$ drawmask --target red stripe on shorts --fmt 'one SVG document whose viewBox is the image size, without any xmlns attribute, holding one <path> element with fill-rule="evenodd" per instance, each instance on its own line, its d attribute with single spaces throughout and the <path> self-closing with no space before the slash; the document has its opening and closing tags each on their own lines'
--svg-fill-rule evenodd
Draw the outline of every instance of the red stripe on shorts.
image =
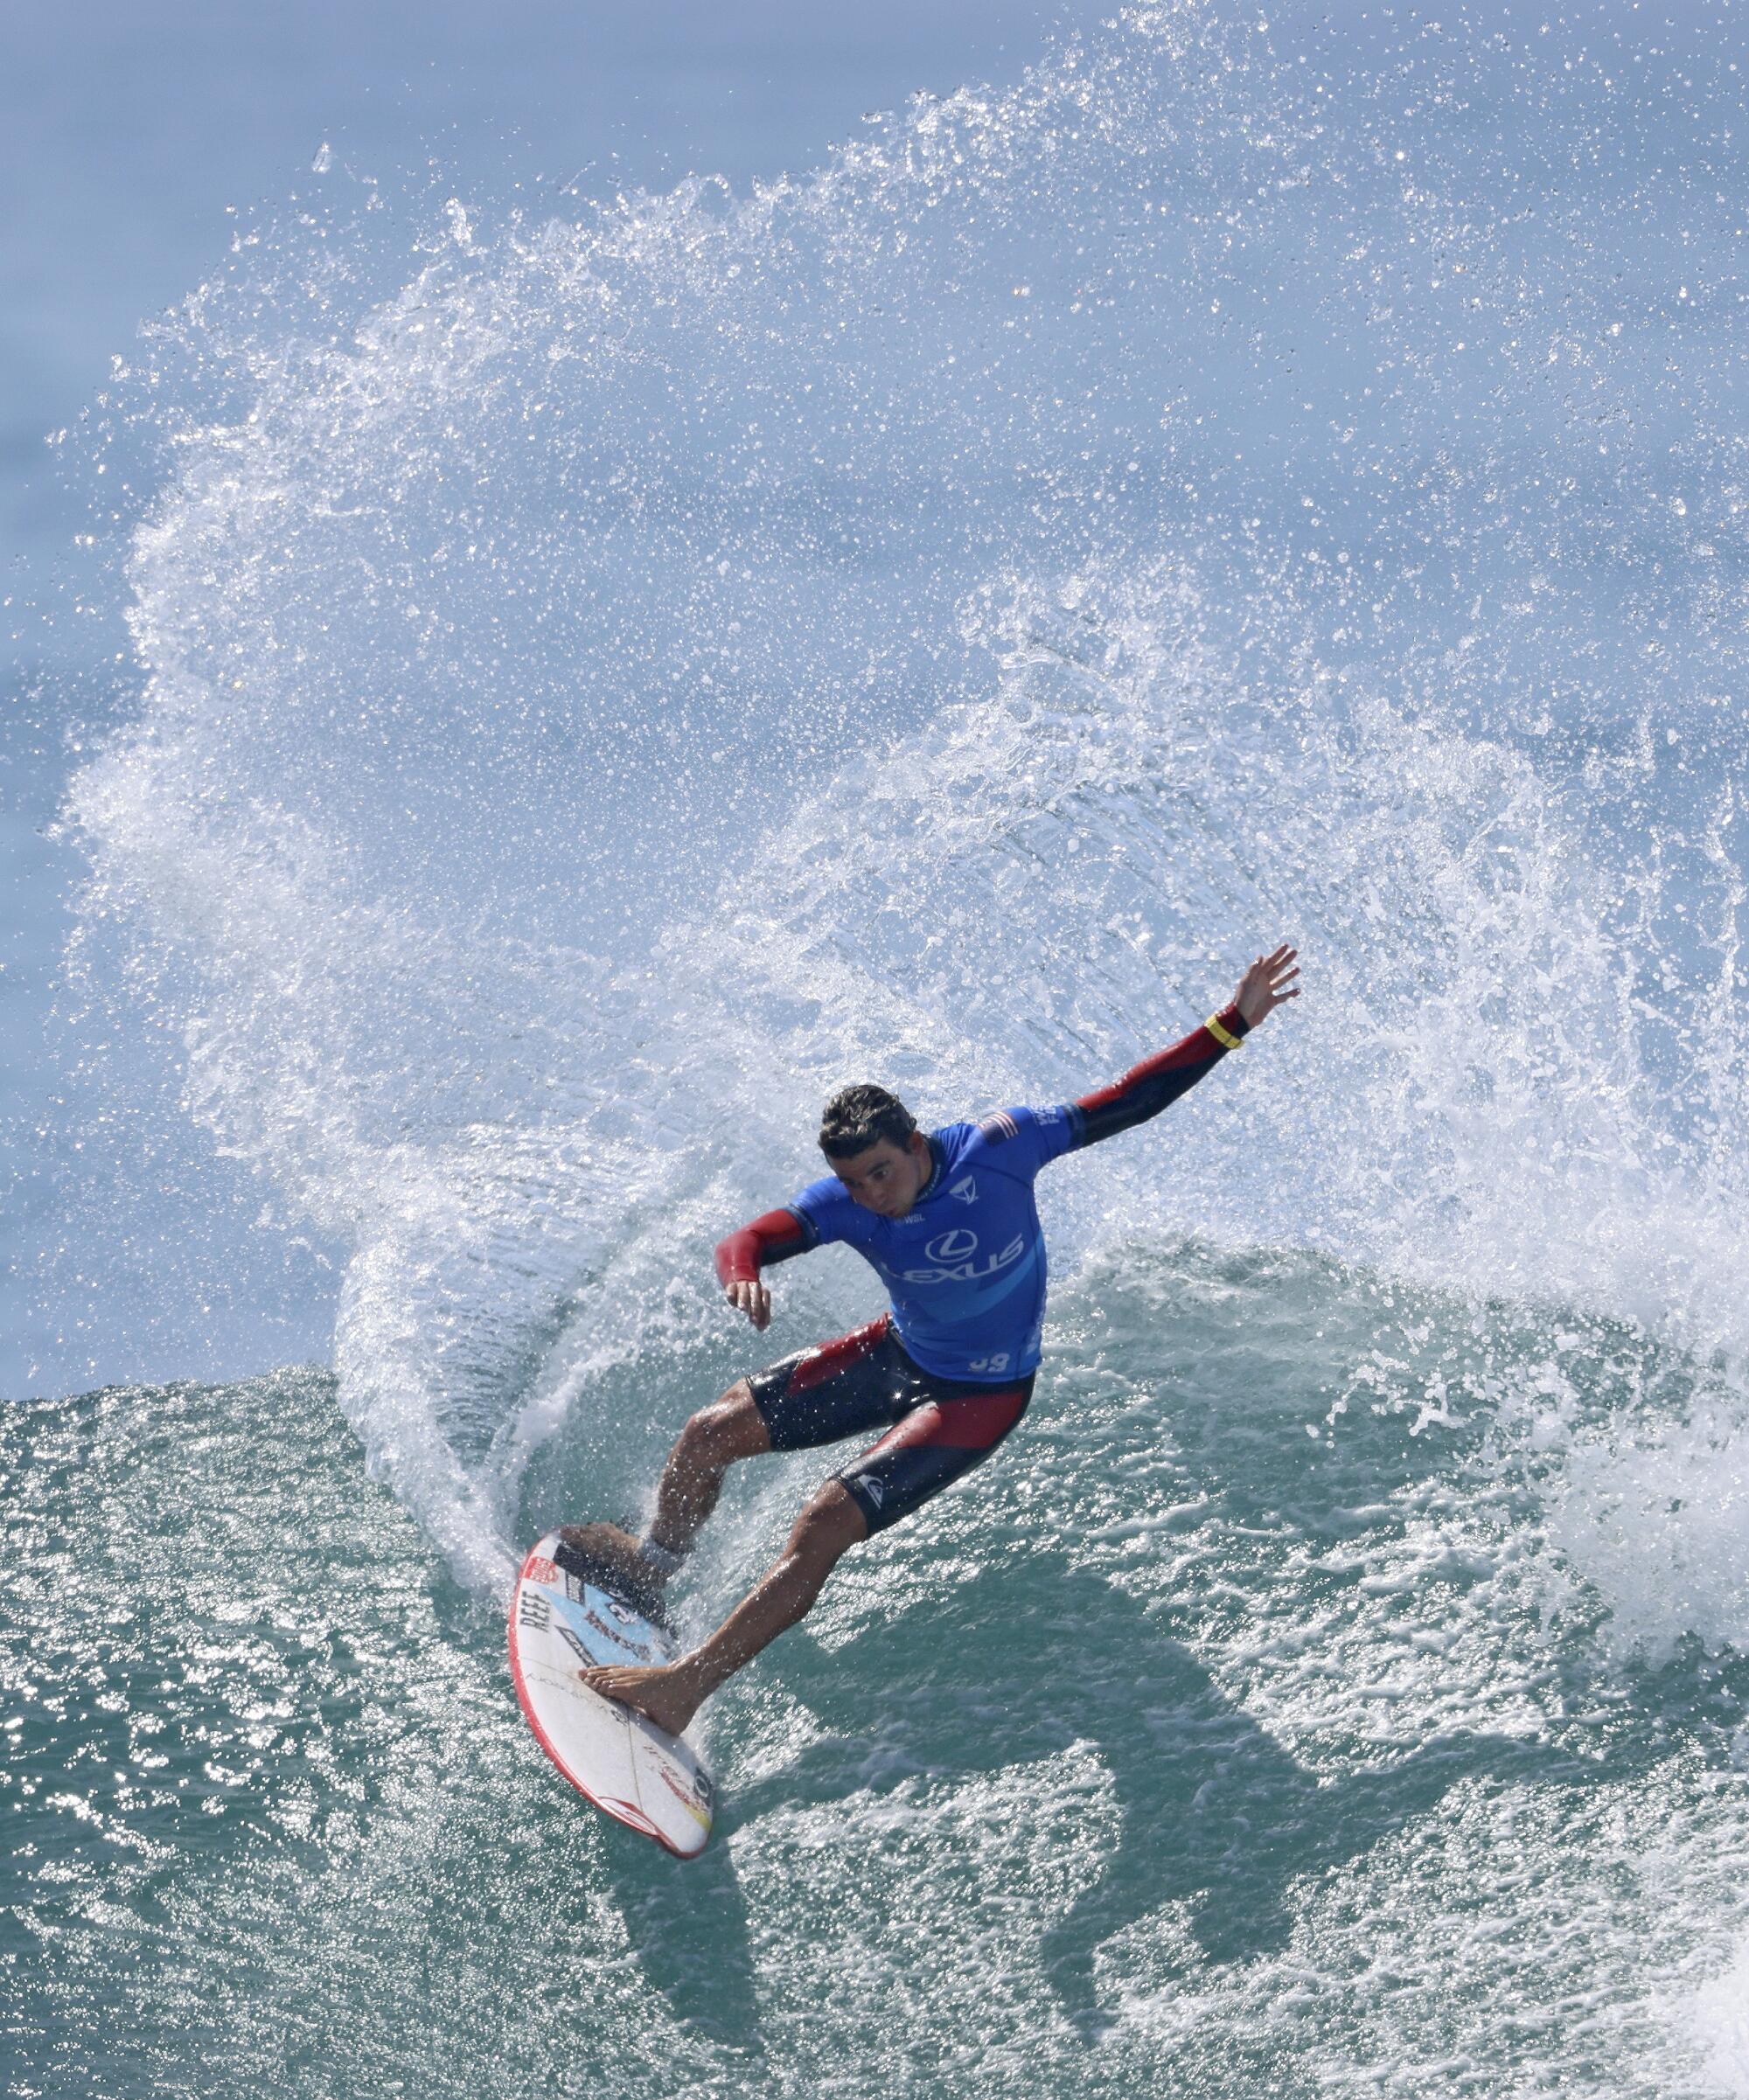
<svg viewBox="0 0 1749 2100">
<path fill-rule="evenodd" d="M 910 1447 L 985 1450 L 997 1443 L 1014 1425 L 1024 1409 L 1026 1394 L 1020 1388 L 998 1388 L 988 1393 L 931 1401 L 916 1409 L 862 1455 L 865 1459 L 894 1450 Z"/>
<path fill-rule="evenodd" d="M 791 1394 L 808 1390 L 835 1377 L 871 1353 L 885 1338 L 890 1325 L 890 1317 L 885 1317 L 825 1344 L 804 1356 L 789 1376 L 784 1390 Z"/>
</svg>

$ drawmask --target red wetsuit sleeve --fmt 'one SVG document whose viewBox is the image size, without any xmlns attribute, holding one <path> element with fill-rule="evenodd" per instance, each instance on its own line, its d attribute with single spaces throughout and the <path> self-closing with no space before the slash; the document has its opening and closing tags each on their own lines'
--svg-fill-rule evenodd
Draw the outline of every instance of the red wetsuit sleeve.
<svg viewBox="0 0 1749 2100">
<path fill-rule="evenodd" d="M 715 1249 L 715 1270 L 723 1286 L 756 1280 L 761 1269 L 807 1251 L 815 1243 L 812 1234 L 796 1213 L 784 1207 L 769 1212 L 725 1238 Z"/>
<path fill-rule="evenodd" d="M 1078 1099 L 1072 1105 L 1078 1124 L 1080 1145 L 1094 1144 L 1154 1116 L 1186 1092 L 1229 1052 L 1212 1029 L 1215 1025 L 1235 1039 L 1242 1039 L 1249 1030 L 1235 1003 L 1173 1046 L 1137 1065 L 1111 1085 Z"/>
</svg>

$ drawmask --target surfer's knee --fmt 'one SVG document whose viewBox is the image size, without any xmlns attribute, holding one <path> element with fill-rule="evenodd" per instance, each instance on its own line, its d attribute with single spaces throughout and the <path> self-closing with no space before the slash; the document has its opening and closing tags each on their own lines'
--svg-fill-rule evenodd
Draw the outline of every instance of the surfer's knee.
<svg viewBox="0 0 1749 2100">
<path fill-rule="evenodd" d="M 750 1386 L 744 1378 L 729 1387 L 715 1402 L 697 1411 L 686 1422 L 681 1435 L 681 1446 L 688 1460 L 694 1465 L 713 1470 L 742 1457 L 769 1450 L 769 1434 L 752 1395 Z"/>
<path fill-rule="evenodd" d="M 797 1518 L 788 1542 L 788 1554 L 812 1565 L 829 1567 L 851 1547 L 868 1536 L 868 1524 L 862 1512 L 840 1481 L 828 1480 L 809 1498 Z"/>
</svg>

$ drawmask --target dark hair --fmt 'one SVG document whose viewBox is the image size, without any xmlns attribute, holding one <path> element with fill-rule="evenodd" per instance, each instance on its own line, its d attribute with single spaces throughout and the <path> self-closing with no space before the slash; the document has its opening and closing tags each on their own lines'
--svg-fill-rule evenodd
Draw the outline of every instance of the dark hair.
<svg viewBox="0 0 1749 2100">
<path fill-rule="evenodd" d="M 823 1151 L 830 1160 L 851 1158 L 885 1138 L 902 1149 L 917 1129 L 912 1115 L 891 1092 L 874 1084 L 860 1084 L 843 1088 L 830 1100 L 823 1113 L 819 1142 Z"/>
</svg>

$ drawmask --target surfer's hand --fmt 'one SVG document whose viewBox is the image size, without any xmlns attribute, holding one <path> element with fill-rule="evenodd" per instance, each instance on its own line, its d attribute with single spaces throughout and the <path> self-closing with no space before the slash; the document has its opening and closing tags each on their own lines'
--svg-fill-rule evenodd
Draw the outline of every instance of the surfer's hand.
<svg viewBox="0 0 1749 2100">
<path fill-rule="evenodd" d="M 736 1281 L 725 1287 L 728 1302 L 745 1315 L 757 1331 L 763 1332 L 769 1326 L 771 1312 L 770 1291 L 763 1281 Z"/>
<path fill-rule="evenodd" d="M 1299 976 L 1296 949 L 1283 943 L 1269 955 L 1257 958 L 1242 978 L 1236 997 L 1236 1004 L 1248 1027 L 1254 1027 L 1279 1005 L 1298 996 L 1300 988 L 1293 981 Z"/>
</svg>

